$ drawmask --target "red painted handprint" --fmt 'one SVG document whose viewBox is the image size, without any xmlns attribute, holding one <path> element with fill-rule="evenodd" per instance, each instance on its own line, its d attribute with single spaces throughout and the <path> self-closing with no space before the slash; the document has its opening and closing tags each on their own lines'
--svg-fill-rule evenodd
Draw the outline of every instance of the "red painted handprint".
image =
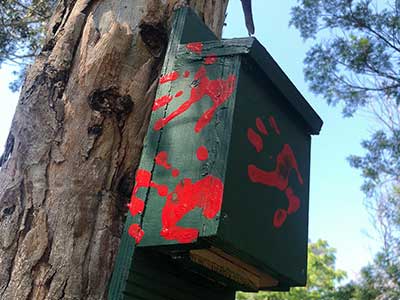
<svg viewBox="0 0 400 300">
<path fill-rule="evenodd" d="M 199 236 L 199 230 L 195 228 L 187 228 L 176 225 L 183 217 L 196 208 L 201 208 L 204 217 L 210 219 L 215 217 L 220 210 L 222 205 L 223 183 L 219 178 L 209 175 L 195 182 L 189 178 L 185 178 L 178 183 L 173 192 L 169 193 L 167 185 L 158 184 L 151 180 L 152 176 L 151 172 L 140 168 L 136 174 L 136 179 L 130 202 L 128 205 L 130 213 L 135 216 L 144 212 L 145 202 L 137 196 L 139 188 L 156 188 L 160 197 L 165 197 L 166 201 L 162 211 L 161 220 L 162 226 L 160 234 L 167 240 L 175 240 L 181 243 L 193 242 Z M 192 105 L 208 96 L 214 104 L 199 117 L 194 128 L 195 134 L 199 132 L 210 123 L 218 108 L 229 99 L 234 91 L 236 80 L 235 74 L 228 75 L 226 79 L 219 78 L 215 79 L 210 79 L 207 73 L 206 65 L 212 65 L 218 61 L 218 57 L 214 54 L 208 54 L 194 76 L 191 85 L 190 96 L 175 110 L 165 117 L 159 119 L 154 123 L 153 130 L 159 131 L 175 118 L 185 113 Z M 154 160 L 156 164 L 170 171 L 173 177 L 178 177 L 180 173 L 178 169 L 174 169 L 168 162 L 168 154 L 163 151 L 158 153 Z M 181 97 L 184 92 L 180 90 L 173 96 L 169 94 L 163 95 L 155 100 L 152 110 L 154 111 L 166 106 L 176 98 Z M 144 232 L 139 224 L 132 224 L 127 232 L 139 243 L 144 236 Z M 172 71 L 160 77 L 160 85 L 178 80 L 181 76 L 178 71 Z M 203 44 L 199 42 L 186 44 L 188 50 L 201 56 L 203 49 Z M 208 149 L 204 146 L 200 146 L 196 153 L 199 161 L 208 160 Z M 192 74 L 187 70 L 182 73 L 183 78 L 187 78 Z"/>
<path fill-rule="evenodd" d="M 218 58 L 215 54 L 210 54 L 205 58 L 202 66 L 197 71 L 194 76 L 191 86 L 190 94 L 189 98 L 185 101 L 174 111 L 167 116 L 156 121 L 153 128 L 156 132 L 164 127 L 175 118 L 185 113 L 192 105 L 201 100 L 206 96 L 208 96 L 214 104 L 200 116 L 194 128 L 195 132 L 198 133 L 211 122 L 218 108 L 230 98 L 234 90 L 236 80 L 236 76 L 232 74 L 225 79 L 220 78 L 212 80 L 208 77 L 206 67 L 203 65 L 211 65 L 217 62 Z M 164 106 L 168 105 L 174 98 L 170 95 L 164 95 L 155 100 L 153 107 L 153 111 L 157 110 Z M 163 84 L 179 79 L 180 75 L 177 71 L 173 71 L 164 75 L 160 79 L 159 83 Z M 197 54 L 202 54 L 203 44 L 199 42 L 195 43 L 191 43 L 186 46 L 188 50 Z M 184 91 L 180 91 L 175 94 L 175 98 L 182 96 Z M 185 71 L 182 76 L 186 78 L 190 76 L 189 71 Z"/>
<path fill-rule="evenodd" d="M 196 208 L 202 209 L 202 213 L 205 218 L 210 219 L 214 218 L 221 209 L 223 192 L 223 183 L 219 178 L 209 175 L 193 183 L 191 179 L 185 178 L 178 183 L 173 192 L 169 193 L 167 185 L 161 185 L 151 181 L 151 174 L 148 170 L 139 169 L 136 174 L 136 181 L 131 198 L 131 201 L 128 205 L 130 212 L 133 216 L 143 213 L 145 202 L 136 195 L 140 188 L 152 188 L 156 189 L 159 195 L 167 198 L 161 214 L 161 227 L 160 235 L 167 240 L 175 240 L 181 243 L 189 243 L 194 241 L 199 235 L 199 230 L 196 228 L 189 228 L 178 226 L 177 223 L 184 218 L 185 215 Z M 179 176 L 179 171 L 173 168 L 168 162 L 168 156 L 166 152 L 162 151 L 155 157 L 155 163 L 160 166 L 171 171 L 173 177 Z M 138 244 L 144 236 L 144 232 L 139 224 L 132 224 L 129 229 L 128 233 L 135 239 Z M 208 150 L 202 145 L 197 152 L 197 156 L 199 160 L 205 160 L 208 156 Z"/>
<path fill-rule="evenodd" d="M 248 165 L 248 175 L 251 181 L 255 183 L 259 183 L 267 186 L 274 187 L 283 192 L 288 201 L 288 205 L 287 209 L 278 209 L 274 215 L 273 224 L 276 228 L 280 228 L 286 220 L 287 216 L 296 212 L 300 207 L 300 200 L 298 196 L 297 197 L 289 184 L 289 176 L 292 170 L 296 171 L 297 178 L 300 184 L 303 184 L 303 180 L 299 170 L 295 156 L 292 149 L 289 144 L 284 144 L 282 149 L 278 154 L 276 158 L 276 166 L 274 170 L 268 171 L 263 170 L 252 164 Z M 260 134 L 251 128 L 249 128 L 247 134 L 249 141 L 255 148 L 258 153 L 263 149 L 263 140 Z M 259 132 L 263 135 L 268 136 L 269 134 L 261 118 L 256 118 L 256 126 Z M 270 125 L 276 134 L 280 136 L 280 130 L 273 116 L 270 116 L 269 121 Z"/>
</svg>

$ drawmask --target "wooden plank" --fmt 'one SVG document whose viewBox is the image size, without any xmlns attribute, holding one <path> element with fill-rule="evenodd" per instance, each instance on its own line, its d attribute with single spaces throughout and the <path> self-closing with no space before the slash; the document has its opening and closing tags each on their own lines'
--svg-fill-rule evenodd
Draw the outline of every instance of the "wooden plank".
<svg viewBox="0 0 400 300">
<path fill-rule="evenodd" d="M 258 269 L 243 262 L 236 258 L 225 253 L 221 250 L 213 247 L 209 249 L 190 250 L 190 258 L 195 262 L 213 271 L 221 274 L 225 277 L 233 280 L 240 284 L 245 286 L 255 291 L 264 289 L 278 285 L 278 281 L 267 274 L 261 273 Z"/>
<path fill-rule="evenodd" d="M 162 134 L 159 139 L 157 153 L 164 152 L 168 154 L 168 162 L 173 168 L 180 171 L 180 175 L 177 179 L 171 176 L 171 171 L 159 166 L 154 166 L 152 172 L 152 178 L 156 183 L 168 186 L 170 194 L 177 190 L 183 181 L 190 180 L 193 184 L 197 184 L 201 181 L 213 177 L 223 184 L 228 154 L 236 92 L 237 80 L 234 80 L 228 99 L 218 107 L 207 125 L 198 132 L 195 129 L 201 116 L 213 106 L 216 100 L 211 101 L 209 95 L 203 97 L 198 101 L 191 103 L 189 108 L 181 115 L 162 128 Z M 213 57 L 214 61 L 210 64 L 198 58 L 190 59 L 184 56 L 175 58 L 173 71 L 180 75 L 179 79 L 171 82 L 169 93 L 162 96 L 184 95 L 175 97 L 165 108 L 164 118 L 172 115 L 181 109 L 187 102 L 193 91 L 193 82 L 196 75 L 203 69 L 207 80 L 215 82 L 214 86 L 215 92 L 223 92 L 218 90 L 230 78 L 238 78 L 240 66 L 240 56 L 229 56 Z M 161 217 L 164 213 L 166 198 L 158 196 L 156 191 L 150 190 L 147 198 L 153 201 L 146 201 L 146 209 L 143 221 L 144 238 L 140 245 L 141 247 L 161 245 L 178 244 L 180 240 L 167 240 L 159 234 L 162 227 Z M 198 207 L 192 210 L 188 209 L 178 221 L 180 227 L 199 230 L 199 237 L 205 237 L 215 235 L 218 228 L 219 212 L 212 218 L 204 215 L 202 208 Z M 197 151 L 202 147 L 208 148 L 208 158 L 202 162 L 197 156 Z M 211 48 L 206 51 L 212 52 Z"/>
<path fill-rule="evenodd" d="M 223 299 L 230 300 L 234 299 L 234 291 L 193 273 L 187 270 L 169 258 L 156 253 L 152 253 L 143 249 L 138 249 L 135 256 L 133 273 L 131 272 L 125 292 L 125 300 L 133 299 L 160 300 L 200 300 L 204 299 L 215 300 L 219 300 Z"/>
</svg>

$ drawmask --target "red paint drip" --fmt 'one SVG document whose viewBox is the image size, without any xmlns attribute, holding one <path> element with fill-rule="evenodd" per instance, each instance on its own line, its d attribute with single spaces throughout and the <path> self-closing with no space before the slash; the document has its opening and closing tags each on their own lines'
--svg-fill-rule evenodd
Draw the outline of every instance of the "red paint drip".
<svg viewBox="0 0 400 300">
<path fill-rule="evenodd" d="M 197 156 L 198 160 L 203 161 L 208 159 L 208 149 L 204 146 L 200 146 L 197 150 Z"/>
<path fill-rule="evenodd" d="M 174 81 L 179 78 L 179 73 L 177 71 L 173 71 L 169 73 L 164 75 L 160 78 L 159 83 L 162 84 L 169 82 Z"/>
<path fill-rule="evenodd" d="M 256 118 L 256 126 L 259 131 L 264 135 L 268 135 L 268 132 L 266 128 L 264 123 L 261 118 L 257 117 L 259 118 Z"/>
<path fill-rule="evenodd" d="M 216 55 L 217 54 L 211 54 L 207 56 L 204 61 L 204 64 L 209 65 L 214 64 L 217 60 L 218 59 Z"/>
<path fill-rule="evenodd" d="M 192 42 L 194 43 L 190 43 L 186 45 L 186 47 L 188 50 L 197 54 L 201 54 L 201 53 L 203 49 L 203 43 L 199 42 Z"/>
<path fill-rule="evenodd" d="M 173 97 L 168 95 L 165 95 L 155 100 L 152 110 L 155 111 L 164 106 L 168 104 L 172 101 Z"/>
<path fill-rule="evenodd" d="M 274 117 L 272 115 L 271 117 L 270 115 L 269 120 L 271 126 L 275 131 L 277 135 L 280 135 L 280 130 L 278 126 Z"/>
<path fill-rule="evenodd" d="M 278 209 L 275 213 L 274 215 L 273 222 L 274 227 L 279 228 L 283 225 L 287 217 L 287 212 L 283 209 Z"/>
<path fill-rule="evenodd" d="M 137 245 L 138 244 L 141 242 L 141 241 L 144 235 L 144 232 L 140 226 L 141 225 L 136 224 L 132 224 L 129 228 L 128 230 L 128 234 L 135 239 Z"/>
<path fill-rule="evenodd" d="M 218 79 L 214 80 L 210 80 L 207 76 L 205 67 L 203 65 L 194 76 L 194 81 L 198 84 L 191 89 L 190 98 L 177 109 L 168 116 L 157 121 L 154 126 L 154 130 L 159 130 L 168 124 L 172 120 L 183 113 L 191 107 L 191 105 L 199 101 L 205 96 L 209 96 L 213 103 L 213 106 L 209 109 L 200 117 L 195 126 L 195 132 L 197 133 L 201 131 L 204 127 L 210 123 L 218 107 L 222 105 L 230 97 L 233 92 L 236 78 L 234 75 L 230 75 L 226 80 Z"/>
<path fill-rule="evenodd" d="M 160 233 L 166 240 L 175 240 L 181 243 L 189 243 L 194 241 L 199 235 L 199 230 L 195 228 L 188 228 L 177 226 L 177 223 L 189 212 L 196 208 L 201 208 L 203 211 L 203 216 L 209 219 L 214 218 L 221 209 L 223 192 L 223 184 L 221 180 L 215 177 L 209 175 L 193 184 L 191 179 L 186 178 L 177 185 L 174 191 L 168 195 L 165 205 L 162 211 L 162 229 Z"/>
<path fill-rule="evenodd" d="M 263 148 L 263 142 L 261 136 L 255 132 L 252 128 L 248 128 L 247 135 L 248 139 L 250 142 L 255 148 L 257 152 L 261 152 Z"/>
<path fill-rule="evenodd" d="M 155 160 L 154 158 L 156 164 L 161 166 L 165 168 L 166 169 L 171 169 L 171 165 L 169 164 L 168 163 L 168 156 L 167 152 L 163 151 L 161 151 L 156 155 Z"/>
<path fill-rule="evenodd" d="M 175 97 L 181 97 L 179 96 L 183 95 L 183 91 L 181 90 L 179 91 L 175 94 Z"/>
<path fill-rule="evenodd" d="M 296 171 L 298 180 L 299 180 L 300 184 L 303 184 L 303 180 L 299 171 L 296 159 L 293 152 L 291 148 L 288 144 L 285 144 L 283 148 L 277 157 L 276 161 L 276 167 L 274 171 L 268 172 L 260 169 L 254 165 L 248 165 L 248 175 L 251 181 L 255 183 L 259 183 L 265 185 L 275 187 L 282 191 L 283 191 L 288 187 L 288 183 L 290 172 L 293 168 Z"/>
<path fill-rule="evenodd" d="M 183 75 L 184 78 L 186 78 L 190 76 L 190 72 L 186 70 Z"/>
</svg>

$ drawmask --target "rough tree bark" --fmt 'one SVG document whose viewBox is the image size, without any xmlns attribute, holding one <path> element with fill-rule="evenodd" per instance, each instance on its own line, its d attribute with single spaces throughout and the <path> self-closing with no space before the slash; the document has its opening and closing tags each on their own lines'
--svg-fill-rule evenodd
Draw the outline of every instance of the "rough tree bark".
<svg viewBox="0 0 400 300">
<path fill-rule="evenodd" d="M 178 0 L 64 0 L 59 3 L 49 24 L 45 46 L 28 73 L 18 104 L 7 143 L 7 148 L 0 161 L 0 299 L 105 299 L 126 212 L 126 207 L 131 191 L 135 171 L 140 155 L 166 44 L 172 11 Z M 228 0 L 193 0 L 189 2 L 217 35 L 221 34 Z"/>
</svg>

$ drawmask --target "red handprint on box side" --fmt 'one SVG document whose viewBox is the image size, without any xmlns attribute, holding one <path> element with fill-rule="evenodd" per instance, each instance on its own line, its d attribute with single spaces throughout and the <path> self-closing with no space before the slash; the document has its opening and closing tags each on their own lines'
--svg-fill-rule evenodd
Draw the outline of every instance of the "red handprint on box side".
<svg viewBox="0 0 400 300">
<path fill-rule="evenodd" d="M 276 228 L 280 228 L 286 220 L 288 215 L 295 213 L 300 207 L 300 200 L 298 196 L 297 197 L 289 184 L 289 177 L 292 170 L 296 171 L 297 179 L 301 185 L 303 184 L 303 180 L 297 164 L 296 158 L 290 145 L 288 144 L 284 144 L 282 149 L 278 154 L 276 158 L 276 165 L 274 170 L 268 171 L 263 170 L 252 164 L 248 164 L 248 174 L 249 178 L 252 182 L 262 184 L 266 186 L 274 187 L 283 192 L 288 201 L 288 205 L 287 209 L 278 209 L 274 215 L 273 224 Z M 255 148 L 258 153 L 263 149 L 263 140 L 260 134 L 249 127 L 247 135 L 250 142 Z M 256 118 L 256 127 L 261 134 L 267 136 L 269 134 L 261 118 Z M 270 116 L 269 121 L 270 125 L 276 134 L 280 136 L 280 130 L 273 116 Z"/>
</svg>

